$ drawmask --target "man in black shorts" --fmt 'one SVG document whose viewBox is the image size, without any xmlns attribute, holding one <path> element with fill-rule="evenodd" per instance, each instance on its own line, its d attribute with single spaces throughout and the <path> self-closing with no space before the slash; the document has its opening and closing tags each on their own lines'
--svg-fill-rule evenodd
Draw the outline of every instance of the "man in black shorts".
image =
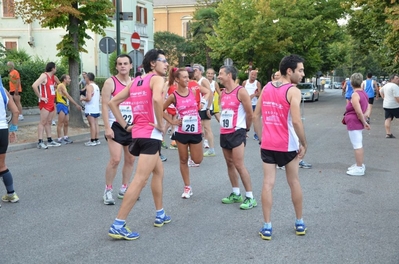
<svg viewBox="0 0 399 264">
<path fill-rule="evenodd" d="M 296 216 L 295 229 L 297 235 L 305 235 L 306 231 L 306 227 L 302 218 L 302 192 L 298 175 L 300 159 L 305 155 L 307 147 L 306 139 L 300 113 L 301 94 L 300 90 L 292 85 L 301 82 L 304 76 L 304 72 L 303 59 L 296 55 L 291 55 L 283 58 L 280 64 L 279 69 L 282 77 L 277 81 L 268 83 L 261 92 L 254 114 L 254 127 L 259 139 L 261 146 L 261 156 L 263 163 L 264 178 L 262 192 L 262 205 L 264 216 L 264 224 L 259 233 L 262 239 L 270 240 L 272 235 L 271 215 L 272 201 L 272 191 L 274 186 L 276 174 L 276 165 L 286 167 L 286 177 L 291 189 L 291 194 Z"/>
<path fill-rule="evenodd" d="M 394 117 L 399 118 L 399 77 L 397 74 L 393 74 L 390 78 L 390 81 L 383 86 L 380 91 L 380 94 L 383 99 L 383 108 L 385 111 L 385 122 L 386 138 L 395 138 L 391 132 L 391 123 Z"/>
</svg>

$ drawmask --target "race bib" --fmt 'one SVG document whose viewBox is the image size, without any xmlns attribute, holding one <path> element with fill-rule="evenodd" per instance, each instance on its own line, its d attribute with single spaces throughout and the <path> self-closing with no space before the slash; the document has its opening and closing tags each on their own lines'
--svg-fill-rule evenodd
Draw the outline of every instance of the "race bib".
<svg viewBox="0 0 399 264">
<path fill-rule="evenodd" d="M 232 110 L 223 110 L 221 114 L 220 121 L 221 128 L 222 127 L 228 129 L 234 128 L 233 127 L 233 121 L 234 111 Z"/>
<path fill-rule="evenodd" d="M 55 91 L 54 85 L 50 85 L 50 89 L 51 95 L 55 95 L 56 94 Z"/>
<path fill-rule="evenodd" d="M 198 117 L 196 116 L 184 116 L 182 120 L 182 130 L 187 133 L 198 133 Z"/>
<path fill-rule="evenodd" d="M 124 119 L 128 124 L 132 124 L 133 120 L 133 115 L 132 111 L 131 106 L 127 105 L 119 105 L 119 109 Z"/>
</svg>

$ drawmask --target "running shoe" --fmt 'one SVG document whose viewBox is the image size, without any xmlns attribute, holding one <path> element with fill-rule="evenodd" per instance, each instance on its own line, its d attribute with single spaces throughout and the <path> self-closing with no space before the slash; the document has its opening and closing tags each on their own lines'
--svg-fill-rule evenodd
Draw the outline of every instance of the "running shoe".
<svg viewBox="0 0 399 264">
<path fill-rule="evenodd" d="M 222 199 L 222 203 L 227 204 L 238 203 L 242 203 L 243 201 L 243 199 L 241 195 L 242 194 L 238 195 L 234 194 L 236 193 L 232 193 L 227 197 Z"/>
<path fill-rule="evenodd" d="M 258 138 L 257 134 L 254 134 L 253 138 L 254 140 L 259 141 L 259 136 Z"/>
<path fill-rule="evenodd" d="M 92 146 L 96 146 L 97 145 L 96 142 L 92 141 L 87 141 L 89 142 L 84 143 L 84 145 L 89 147 Z"/>
<path fill-rule="evenodd" d="M 44 142 L 41 142 L 37 144 L 37 148 L 40 149 L 48 149 L 48 148 Z"/>
<path fill-rule="evenodd" d="M 348 169 L 348 171 L 353 169 L 358 166 L 357 165 L 357 164 L 354 164 L 350 166 L 351 167 L 348 167 L 347 171 Z M 362 164 L 362 166 L 364 169 L 365 171 L 365 164 Z"/>
<path fill-rule="evenodd" d="M 19 198 L 15 192 L 14 193 L 10 195 L 8 194 L 7 194 L 3 196 L 2 197 L 2 201 L 4 202 L 8 202 L 15 203 L 19 201 Z"/>
<path fill-rule="evenodd" d="M 180 196 L 183 198 L 189 199 L 193 194 L 192 190 L 191 188 L 186 186 L 184 189 L 184 191 L 182 195 Z"/>
<path fill-rule="evenodd" d="M 165 218 L 161 218 L 157 216 L 154 222 L 154 226 L 157 227 L 162 227 L 163 225 L 171 222 L 171 217 L 166 215 L 166 213 L 164 217 Z"/>
<path fill-rule="evenodd" d="M 49 142 L 47 142 L 47 147 L 57 147 L 61 146 L 61 144 L 56 142 L 53 140 Z"/>
<path fill-rule="evenodd" d="M 200 165 L 201 164 L 196 164 L 190 157 L 188 161 L 188 166 L 191 167 L 199 167 Z"/>
<path fill-rule="evenodd" d="M 281 166 L 276 165 L 276 168 L 279 169 L 286 171 L 285 170 L 285 166 L 279 167 Z"/>
<path fill-rule="evenodd" d="M 105 205 L 113 205 L 115 204 L 115 200 L 113 199 L 112 190 L 111 188 L 110 190 L 106 190 L 104 193 L 103 200 Z"/>
<path fill-rule="evenodd" d="M 166 162 L 167 160 L 167 158 L 163 155 L 161 153 L 160 158 L 162 162 Z"/>
<path fill-rule="evenodd" d="M 168 128 L 167 133 L 169 135 L 173 134 L 172 133 L 172 129 L 170 128 Z"/>
<path fill-rule="evenodd" d="M 242 204 L 240 205 L 240 209 L 246 210 L 251 209 L 257 206 L 257 203 L 255 199 L 253 198 L 246 197 Z"/>
<path fill-rule="evenodd" d="M 260 237 L 265 240 L 271 240 L 272 232 L 272 228 L 268 229 L 269 228 L 261 228 L 259 232 Z"/>
<path fill-rule="evenodd" d="M 295 224 L 295 228 L 294 226 L 296 233 L 296 235 L 301 236 L 305 235 L 306 233 L 307 228 L 306 227 L 304 223 L 303 222 L 299 224 Z"/>
<path fill-rule="evenodd" d="M 209 148 L 208 150 L 203 153 L 203 156 L 206 157 L 212 157 L 216 156 L 214 149 L 212 152 Z"/>
<path fill-rule="evenodd" d="M 57 142 L 62 145 L 66 145 L 67 144 L 64 139 L 59 140 L 58 138 Z"/>
<path fill-rule="evenodd" d="M 209 149 L 209 147 L 210 147 L 207 139 L 205 139 L 204 142 L 204 147 L 205 149 Z"/>
<path fill-rule="evenodd" d="M 161 147 L 164 149 L 168 149 L 168 147 L 164 141 L 162 141 L 162 143 Z"/>
<path fill-rule="evenodd" d="M 119 199 L 123 199 L 125 194 L 127 190 L 127 188 L 120 188 L 119 192 L 118 193 L 118 197 Z"/>
<path fill-rule="evenodd" d="M 173 140 L 170 144 L 169 149 L 173 150 L 177 149 L 177 145 L 175 140 Z"/>
<path fill-rule="evenodd" d="M 109 236 L 115 239 L 121 239 L 130 240 L 134 240 L 139 238 L 139 233 L 134 232 L 130 231 L 130 229 L 125 224 L 122 228 L 118 229 L 113 225 L 111 225 L 111 226 L 108 233 Z"/>
<path fill-rule="evenodd" d="M 72 144 L 73 142 L 69 137 L 67 138 L 62 139 L 65 140 L 63 141 L 67 143 L 65 144 Z"/>
<path fill-rule="evenodd" d="M 359 167 L 360 166 L 356 166 L 346 172 L 346 174 L 350 175 L 351 176 L 364 176 L 365 172 L 365 168 L 363 166 Z"/>
<path fill-rule="evenodd" d="M 23 115 L 19 115 L 18 119 L 19 121 L 23 121 L 24 120 L 24 116 Z"/>
<path fill-rule="evenodd" d="M 102 143 L 100 142 L 102 141 L 98 140 L 93 141 L 97 144 L 95 145 L 100 145 Z"/>
<path fill-rule="evenodd" d="M 302 168 L 308 169 L 312 168 L 312 165 L 303 161 L 302 159 L 299 163 L 299 167 Z"/>
<path fill-rule="evenodd" d="M 52 126 L 56 126 L 56 124 L 55 120 L 52 120 Z"/>
</svg>

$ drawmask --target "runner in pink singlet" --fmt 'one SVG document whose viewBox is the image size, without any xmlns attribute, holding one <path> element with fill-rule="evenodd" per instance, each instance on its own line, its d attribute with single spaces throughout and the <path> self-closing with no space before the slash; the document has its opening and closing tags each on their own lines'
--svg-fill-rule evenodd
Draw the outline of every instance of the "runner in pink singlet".
<svg viewBox="0 0 399 264">
<path fill-rule="evenodd" d="M 164 80 L 168 67 L 168 63 L 162 50 L 152 49 L 145 54 L 143 61 L 143 68 L 147 74 L 143 76 L 138 76 L 131 82 L 120 92 L 116 96 L 112 98 L 108 104 L 118 123 L 127 131 L 131 131 L 133 140 L 129 147 L 130 153 L 135 156 L 139 156 L 136 172 L 130 186 L 127 190 L 116 218 L 114 222 L 111 226 L 108 233 L 111 238 L 118 239 L 133 240 L 139 238 L 139 233 L 131 231 L 126 225 L 126 219 L 136 202 L 140 193 L 152 173 L 151 185 L 156 211 L 154 226 L 160 227 L 167 223 L 171 222 L 170 216 L 166 215 L 163 206 L 162 195 L 163 197 L 163 174 L 164 174 L 162 162 L 159 156 L 164 128 L 163 121 L 163 92 Z M 133 124 L 126 123 L 119 109 L 119 105 L 129 98 L 132 105 L 133 119 Z"/>
<path fill-rule="evenodd" d="M 279 68 L 281 75 L 280 79 L 276 81 L 268 83 L 261 92 L 254 114 L 254 127 L 261 143 L 261 157 L 263 161 L 263 167 L 264 175 L 262 193 L 262 206 L 264 217 L 264 224 L 259 233 L 262 239 L 270 240 L 272 235 L 271 215 L 272 201 L 272 191 L 274 186 L 276 175 L 276 164 L 280 167 L 285 166 L 286 178 L 291 190 L 291 194 L 296 216 L 295 229 L 297 235 L 306 235 L 306 227 L 302 218 L 302 192 L 298 176 L 299 164 L 299 160 L 305 155 L 307 146 L 306 139 L 301 118 L 300 107 L 302 96 L 300 90 L 292 85 L 301 82 L 304 76 L 304 72 L 303 59 L 295 54 L 282 58 Z"/>
<path fill-rule="evenodd" d="M 184 67 L 174 72 L 174 79 L 177 84 L 177 90 L 170 95 L 164 104 L 164 110 L 171 104 L 174 104 L 176 108 L 178 119 L 172 119 L 166 114 L 164 114 L 164 119 L 173 125 L 177 126 L 177 131 L 173 134 L 172 139 L 176 140 L 177 144 L 180 162 L 180 170 L 184 183 L 184 191 L 181 197 L 188 199 L 193 195 L 190 179 L 188 162 L 189 156 L 188 152 L 190 148 L 190 152 L 191 158 L 195 164 L 200 164 L 203 158 L 202 149 L 202 135 L 201 120 L 198 111 L 198 106 L 194 92 L 188 88 L 189 76 L 188 72 Z M 207 90 L 203 87 L 200 88 L 207 92 Z"/>
</svg>

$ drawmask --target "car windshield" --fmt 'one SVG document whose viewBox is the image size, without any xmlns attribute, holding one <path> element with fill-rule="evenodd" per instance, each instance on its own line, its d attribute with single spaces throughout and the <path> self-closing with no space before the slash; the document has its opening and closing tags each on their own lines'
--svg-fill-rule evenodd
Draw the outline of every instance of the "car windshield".
<svg viewBox="0 0 399 264">
<path fill-rule="evenodd" d="M 297 84 L 297 87 L 300 89 L 312 89 L 312 84 L 309 84 L 303 83 L 301 84 Z"/>
</svg>

